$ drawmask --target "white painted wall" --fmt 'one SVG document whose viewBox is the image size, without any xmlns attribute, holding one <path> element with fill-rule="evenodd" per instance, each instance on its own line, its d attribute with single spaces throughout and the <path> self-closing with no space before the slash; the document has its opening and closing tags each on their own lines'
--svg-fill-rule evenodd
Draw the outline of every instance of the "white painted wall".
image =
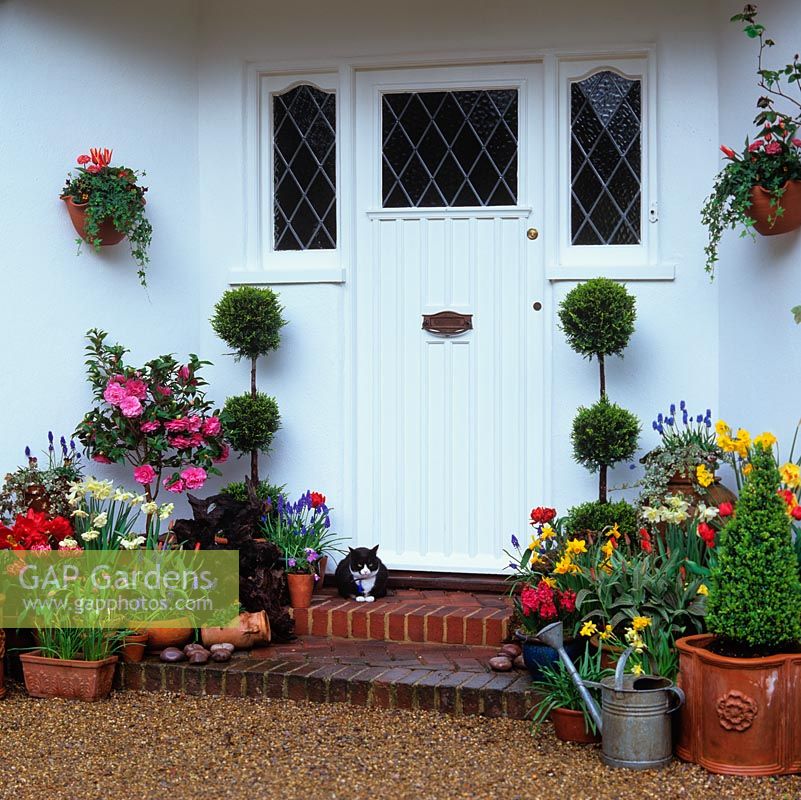
<svg viewBox="0 0 801 800">
<path fill-rule="evenodd" d="M 715 45 L 722 19 L 733 12 L 715 0 L 686 4 L 646 4 L 629 0 L 544 5 L 512 0 L 490 4 L 476 0 L 379 4 L 358 0 L 300 0 L 286 7 L 253 1 L 179 0 L 110 6 L 96 1 L 12 0 L 0 5 L 0 175 L 9 201 L 0 220 L 4 285 L 4 344 L 0 351 L 3 386 L 0 468 L 14 467 L 24 446 L 48 429 L 69 431 L 90 397 L 82 377 L 82 331 L 94 324 L 108 329 L 142 360 L 162 351 L 195 352 L 214 361 L 211 394 L 217 401 L 246 387 L 247 368 L 229 358 L 207 324 L 214 302 L 225 289 L 228 270 L 240 264 L 244 247 L 243 62 L 319 60 L 381 55 L 585 47 L 613 49 L 616 44 L 656 43 L 658 49 L 660 260 L 675 264 L 675 281 L 629 283 L 638 300 L 638 328 L 624 359 L 610 362 L 607 381 L 611 397 L 644 419 L 643 451 L 654 444 L 649 419 L 672 400 L 686 399 L 695 409 L 719 408 L 719 362 L 726 414 L 767 417 L 781 413 L 780 404 L 731 369 L 734 364 L 763 364 L 772 386 L 790 387 L 796 331 L 786 307 L 801 299 L 789 296 L 793 244 L 728 243 L 723 256 L 743 263 L 722 265 L 722 279 L 711 286 L 703 271 L 704 233 L 697 214 L 718 165 L 718 81 L 721 77 L 720 123 L 726 133 L 751 111 L 738 111 L 746 43 L 721 35 L 719 67 Z M 260 385 L 278 397 L 284 422 L 268 465 L 270 476 L 296 491 L 310 487 L 324 491 L 346 521 L 344 361 L 345 285 L 279 286 L 289 320 L 282 349 L 260 365 Z M 148 171 L 149 211 L 155 230 L 149 300 L 138 286 L 125 250 L 74 258 L 72 229 L 57 196 L 73 156 L 93 144 L 113 146 L 119 159 Z M 566 506 L 594 496 L 596 480 L 572 462 L 569 435 L 576 406 L 596 399 L 597 369 L 570 351 L 554 326 L 556 305 L 573 284 L 556 283 L 543 298 L 551 335 L 553 415 L 544 441 L 552 451 L 551 492 L 530 502 Z M 776 36 L 794 15 L 792 0 L 772 0 L 780 21 Z M 760 320 L 735 318 L 735 311 L 756 298 Z M 246 463 L 232 463 L 225 478 L 242 476 Z M 629 480 L 635 474 L 622 467 L 611 481 Z M 756 254 L 781 263 L 760 265 Z"/>
<path fill-rule="evenodd" d="M 791 317 L 790 308 L 801 302 L 801 285 L 797 276 L 801 259 L 801 235 L 794 233 L 768 237 L 757 236 L 756 243 L 730 232 L 722 244 L 719 268 L 720 316 L 719 320 L 721 405 L 726 421 L 753 431 L 772 430 L 779 436 L 783 455 L 787 455 L 794 431 L 800 415 L 798 362 L 801 351 L 801 330 Z M 757 45 L 742 34 L 742 25 L 724 22 L 741 10 L 741 2 L 721 0 L 718 16 L 720 20 L 718 77 L 720 86 L 720 142 L 739 150 L 747 134 L 753 139 L 755 103 L 761 93 L 756 85 Z M 759 4 L 760 20 L 776 43 L 768 55 L 766 67 L 776 68 L 789 62 L 798 51 L 801 38 L 801 8 L 791 0 L 770 0 Z"/>
</svg>

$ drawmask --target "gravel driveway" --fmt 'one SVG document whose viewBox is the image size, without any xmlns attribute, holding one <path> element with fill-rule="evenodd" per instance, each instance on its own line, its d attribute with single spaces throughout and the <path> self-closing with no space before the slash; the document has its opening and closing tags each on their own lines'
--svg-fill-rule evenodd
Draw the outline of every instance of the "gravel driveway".
<svg viewBox="0 0 801 800">
<path fill-rule="evenodd" d="M 453 717 L 427 712 L 371 710 L 338 704 L 320 705 L 279 701 L 116 692 L 109 700 L 95 704 L 34 700 L 15 690 L 0 705 L 0 799 L 5 800 L 194 800 L 238 798 L 281 800 L 477 800 L 484 799 L 557 800 L 746 798 L 756 800 L 801 798 L 801 777 L 757 779 L 713 777 L 700 768 L 676 762 L 665 771 L 638 773 L 602 767 L 596 749 L 559 743 L 547 727 L 533 740 L 525 722 L 468 717 Z"/>
</svg>

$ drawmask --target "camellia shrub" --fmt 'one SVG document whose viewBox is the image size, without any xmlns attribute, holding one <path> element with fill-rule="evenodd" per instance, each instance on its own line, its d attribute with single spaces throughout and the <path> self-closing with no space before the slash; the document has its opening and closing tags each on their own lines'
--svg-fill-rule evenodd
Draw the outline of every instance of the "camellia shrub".
<svg viewBox="0 0 801 800">
<path fill-rule="evenodd" d="M 250 362 L 250 392 L 227 399 L 222 414 L 228 440 L 236 451 L 250 454 L 250 481 L 255 488 L 259 482 L 259 452 L 268 452 L 275 434 L 280 426 L 280 415 L 276 399 L 258 391 L 256 377 L 258 358 L 278 348 L 281 328 L 286 324 L 277 295 L 270 289 L 243 286 L 225 292 L 215 307 L 215 313 L 211 320 L 213 331 L 232 348 L 236 361 L 246 357 Z"/>
<path fill-rule="evenodd" d="M 781 477 L 770 448 L 757 444 L 750 449 L 751 469 L 740 494 L 735 513 L 720 533 L 717 563 L 711 571 L 708 601 L 707 626 L 710 631 L 734 643 L 760 651 L 769 650 L 777 652 L 801 642 L 801 590 L 793 544 L 788 506 L 779 493 Z"/>
<path fill-rule="evenodd" d="M 155 498 L 161 486 L 174 493 L 202 488 L 209 474 L 221 474 L 214 464 L 227 460 L 229 449 L 224 441 L 219 412 L 213 410 L 203 391 L 206 384 L 200 376 L 200 369 L 209 363 L 192 354 L 186 364 L 181 364 L 171 355 L 163 355 L 138 368 L 125 364 L 126 347 L 106 344 L 107 332 L 92 328 L 87 334 L 86 360 L 88 379 L 93 390 L 95 405 L 84 417 L 75 433 L 93 460 L 102 463 L 129 463 L 133 468 L 133 479 L 143 486 L 148 502 Z"/>
</svg>

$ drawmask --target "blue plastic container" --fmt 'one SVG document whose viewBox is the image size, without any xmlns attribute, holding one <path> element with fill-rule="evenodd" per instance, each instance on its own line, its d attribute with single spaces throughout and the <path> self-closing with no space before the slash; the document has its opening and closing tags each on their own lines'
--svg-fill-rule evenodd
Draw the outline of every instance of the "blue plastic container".
<svg viewBox="0 0 801 800">
<path fill-rule="evenodd" d="M 516 631 L 516 637 L 520 640 L 524 662 L 533 680 L 540 680 L 543 676 L 541 670 L 542 666 L 551 666 L 560 659 L 556 650 L 542 643 L 521 631 Z M 585 642 L 578 639 L 565 643 L 565 650 L 574 662 L 583 652 Z"/>
</svg>

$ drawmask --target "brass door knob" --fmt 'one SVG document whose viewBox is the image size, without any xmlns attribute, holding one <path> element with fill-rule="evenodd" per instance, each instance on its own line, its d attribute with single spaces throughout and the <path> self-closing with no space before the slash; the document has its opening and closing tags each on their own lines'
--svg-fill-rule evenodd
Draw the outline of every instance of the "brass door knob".
<svg viewBox="0 0 801 800">
<path fill-rule="evenodd" d="M 539 235 L 538 229 L 534 228 L 529 228 L 527 231 L 527 238 L 532 241 L 537 239 Z"/>
</svg>

